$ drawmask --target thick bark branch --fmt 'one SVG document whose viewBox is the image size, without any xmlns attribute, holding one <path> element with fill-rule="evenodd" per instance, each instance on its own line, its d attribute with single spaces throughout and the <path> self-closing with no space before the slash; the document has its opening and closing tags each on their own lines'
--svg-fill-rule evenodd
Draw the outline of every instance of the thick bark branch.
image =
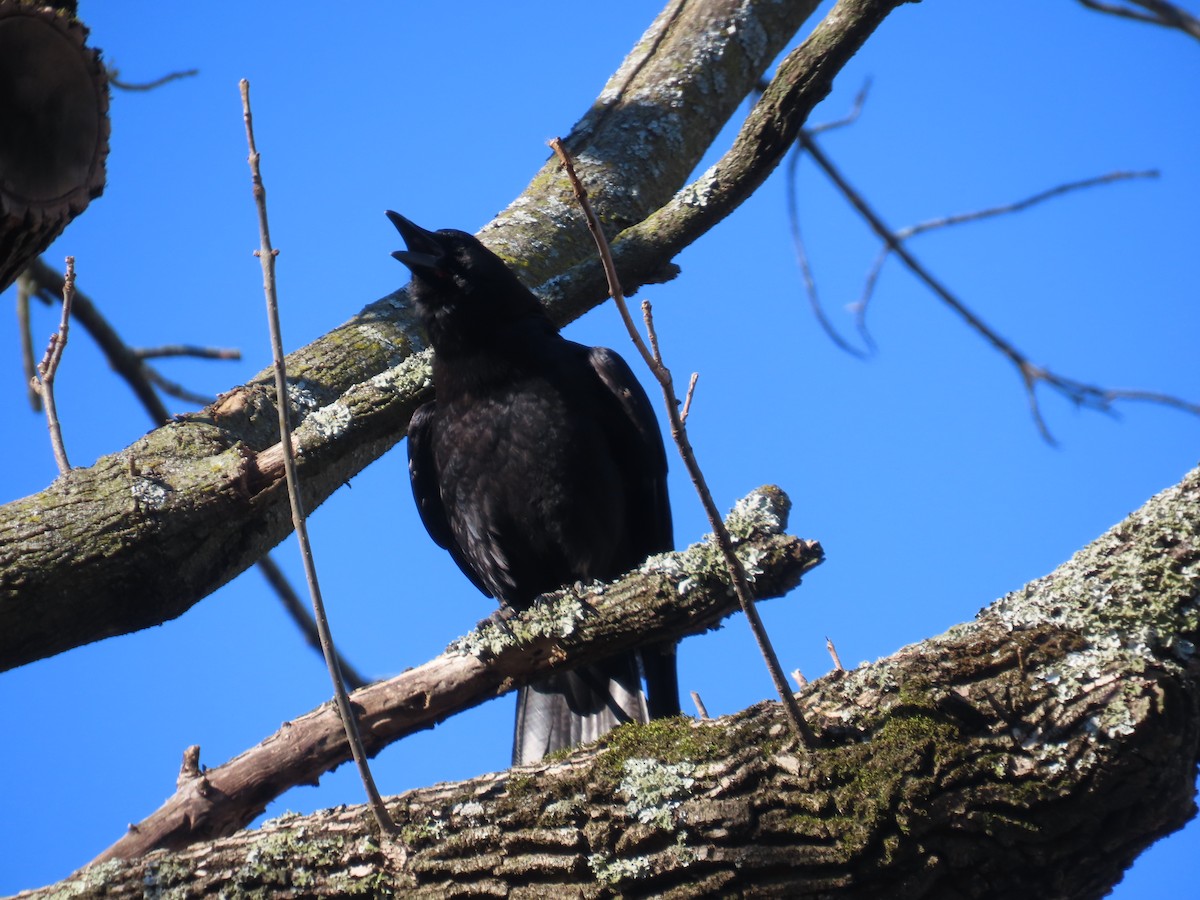
<svg viewBox="0 0 1200 900">
<path fill-rule="evenodd" d="M 403 839 L 381 847 L 370 834 L 370 815 L 361 807 L 276 819 L 260 829 L 187 849 L 91 866 L 61 884 L 27 896 L 139 897 L 146 890 L 190 896 L 265 889 L 323 896 L 356 892 L 438 897 L 454 893 L 549 897 L 753 895 L 850 898 L 1101 897 L 1141 849 L 1194 815 L 1193 781 L 1200 740 L 1200 669 L 1194 654 L 1200 634 L 1200 470 L 1194 471 L 1048 575 L 995 602 L 972 622 L 851 672 L 836 672 L 810 685 L 801 699 L 823 740 L 814 753 L 796 754 L 779 704 L 769 703 L 716 722 L 669 721 L 619 729 L 602 742 L 557 761 L 405 793 L 390 802 Z"/>
<path fill-rule="evenodd" d="M 107 77 L 98 52 L 86 45 L 88 31 L 74 16 L 74 4 L 24 3 L 17 0 L 0 0 L 0 290 L 5 289 L 104 189 L 109 130 Z M 66 14 L 55 11 L 54 6 L 67 7 Z"/>
<path fill-rule="evenodd" d="M 638 646 L 708 630 L 737 609 L 723 564 L 710 536 L 687 550 L 652 558 L 643 567 L 611 585 L 582 586 L 550 595 L 538 606 L 506 622 L 503 630 L 489 620 L 438 658 L 391 679 L 359 689 L 352 695 L 365 748 L 371 754 L 415 731 L 430 728 L 451 715 L 512 690 L 547 670 L 570 668 Z M 247 825 L 278 795 L 295 785 L 311 783 L 350 758 L 342 727 L 333 706 L 327 704 L 286 724 L 277 733 L 223 765 L 181 780 L 177 793 L 96 860 L 136 857 L 158 847 L 177 849 L 200 840 L 227 835 Z M 802 574 L 822 560 L 821 546 L 783 534 L 790 502 L 778 488 L 766 487 L 739 501 L 727 523 L 737 533 L 739 557 L 754 571 L 756 599 L 781 596 L 799 583 Z"/>
<path fill-rule="evenodd" d="M 0 670 L 173 618 L 249 566 L 291 531 L 275 437 L 273 392 L 262 377 L 226 395 L 204 411 L 153 432 L 117 454 L 63 476 L 42 493 L 0 507 Z M 673 4 L 660 16 L 569 139 L 595 194 L 600 219 L 614 228 L 640 220 L 667 202 L 737 104 L 810 10 L 814 3 L 727 2 Z M 415 406 L 431 397 L 427 360 L 402 291 L 368 307 L 354 319 L 289 357 L 301 478 L 310 510 L 400 439 Z M 565 179 L 548 167 L 483 236 L 535 283 L 561 273 L 591 253 L 585 226 L 571 224 L 577 215 Z M 825 21 L 818 44 L 805 43 L 813 85 L 802 102 L 784 89 L 753 114 L 760 118 L 783 117 L 793 129 L 824 92 L 836 71 L 899 0 L 843 0 Z M 548 294 L 568 300 L 556 313 L 561 319 L 601 300 L 604 288 L 558 286 Z M 661 250 L 639 266 L 641 284 L 664 266 L 687 239 L 664 241 Z M 764 170 L 728 174 L 729 183 L 744 182 L 743 197 L 759 184 L 775 161 L 771 150 Z M 780 136 L 770 127 L 760 133 L 762 147 L 774 147 Z M 707 220 L 709 227 L 733 206 L 713 206 Z M 678 198 L 667 206 L 698 204 Z M 656 127 L 644 128 L 653 113 Z"/>
</svg>

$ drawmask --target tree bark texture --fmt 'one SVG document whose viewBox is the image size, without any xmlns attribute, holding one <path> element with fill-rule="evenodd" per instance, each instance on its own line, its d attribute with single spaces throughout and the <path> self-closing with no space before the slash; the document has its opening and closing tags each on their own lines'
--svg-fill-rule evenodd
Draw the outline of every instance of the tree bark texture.
<svg viewBox="0 0 1200 900">
<path fill-rule="evenodd" d="M 107 74 L 96 51 L 86 46 L 87 30 L 72 14 L 50 8 L 56 4 L 34 4 L 11 0 L 0 0 L 0 292 L 9 286 L 89 203 L 103 192 L 109 131 Z"/>
<path fill-rule="evenodd" d="M 61 477 L 43 492 L 0 507 L 0 671 L 86 643 L 160 623 L 180 614 L 256 561 L 291 531 L 275 426 L 275 396 L 265 375 L 225 395 L 205 410 L 152 432 L 124 450 Z M 620 234 L 613 247 L 628 290 L 662 275 L 674 253 L 723 217 L 762 182 L 814 105 L 828 92 L 836 73 L 900 0 L 842 0 L 777 74 L 725 160 L 692 186 L 676 192 L 724 123 L 816 4 L 721 0 L 701 3 L 676 0 L 658 17 L 568 140 L 603 224 Z M 350 321 L 289 357 L 290 395 L 305 505 L 310 510 L 400 439 L 416 406 L 432 397 L 427 355 L 402 290 L 368 306 Z M 480 235 L 540 291 L 560 323 L 604 300 L 603 276 L 565 177 L 549 162 L 523 194 Z"/>
<path fill-rule="evenodd" d="M 366 750 L 370 754 L 415 731 L 431 727 L 455 713 L 516 688 L 552 669 L 570 668 L 640 646 L 710 629 L 739 608 L 712 535 L 684 551 L 659 555 L 614 584 L 578 586 L 548 595 L 532 608 L 499 625 L 488 620 L 435 659 L 391 679 L 356 690 L 351 697 Z M 197 759 L 186 763 L 174 795 L 97 859 L 130 858 L 158 848 L 178 849 L 197 841 L 232 834 L 261 814 L 266 805 L 292 786 L 311 783 L 350 758 L 341 721 L 331 703 L 284 724 L 280 731 L 225 764 L 200 773 Z M 752 576 L 756 599 L 781 596 L 799 583 L 802 574 L 822 560 L 821 546 L 783 534 L 790 502 L 780 489 L 765 486 L 739 502 L 726 520 L 741 560 Z"/>
<path fill-rule="evenodd" d="M 22 896 L 140 897 L 348 895 L 573 897 L 714 895 L 871 898 L 1099 898 L 1115 883 L 1140 850 L 1194 815 L 1194 777 L 1200 739 L 1200 489 L 1200 468 L 1160 494 L 1052 573 L 993 603 L 973 620 L 874 663 L 824 677 L 806 688 L 801 702 L 822 740 L 807 754 L 792 740 L 778 703 L 765 703 L 725 720 L 691 722 L 679 719 L 623 728 L 565 758 L 399 795 L 388 804 L 402 831 L 399 841 L 380 843 L 362 806 L 272 820 L 258 830 L 190 848 L 90 866 L 59 885 Z"/>
</svg>

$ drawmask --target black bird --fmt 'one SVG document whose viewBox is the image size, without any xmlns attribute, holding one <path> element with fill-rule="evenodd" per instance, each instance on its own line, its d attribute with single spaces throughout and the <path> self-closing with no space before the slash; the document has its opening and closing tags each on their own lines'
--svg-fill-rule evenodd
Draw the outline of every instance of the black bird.
<svg viewBox="0 0 1200 900">
<path fill-rule="evenodd" d="M 667 459 L 651 404 L 624 360 L 612 350 L 584 346 L 562 338 L 536 298 L 504 263 L 472 235 L 456 230 L 427 231 L 394 212 L 387 213 L 408 247 L 391 254 L 413 272 L 409 293 L 434 350 L 433 373 L 437 399 L 417 409 L 408 430 L 409 469 L 414 496 L 426 529 L 481 591 L 515 610 L 526 609 L 538 595 L 577 581 L 614 578 L 672 546 L 672 525 L 666 485 Z M 674 643 L 614 657 L 522 688 L 518 695 L 513 763 L 535 761 L 551 751 L 594 739 L 620 723 L 679 713 Z M 643 695 L 639 668 L 648 686 Z"/>
</svg>

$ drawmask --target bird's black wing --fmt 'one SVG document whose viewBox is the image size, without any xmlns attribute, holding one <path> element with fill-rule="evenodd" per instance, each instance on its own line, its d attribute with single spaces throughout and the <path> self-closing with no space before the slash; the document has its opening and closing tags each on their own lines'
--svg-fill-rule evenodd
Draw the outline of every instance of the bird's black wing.
<svg viewBox="0 0 1200 900">
<path fill-rule="evenodd" d="M 630 558 L 623 562 L 623 569 L 632 568 L 650 555 L 673 549 L 673 528 L 667 488 L 667 463 L 664 445 L 650 401 L 625 361 L 613 351 L 597 347 L 589 349 L 589 361 L 606 389 L 610 414 L 616 410 L 616 419 L 608 423 L 615 456 L 625 472 L 631 514 L 628 518 Z M 680 711 L 675 641 L 646 645 L 639 649 L 640 664 L 646 681 L 646 701 L 650 718 L 678 715 Z"/>
<path fill-rule="evenodd" d="M 433 451 L 434 441 L 433 433 L 437 420 L 437 402 L 431 401 L 418 408 L 411 418 L 408 430 L 408 454 L 410 479 L 414 497 L 422 522 L 432 539 L 440 546 L 448 550 L 455 562 L 477 588 L 489 597 L 494 595 L 479 578 L 454 537 L 443 502 L 439 476 Z"/>
<path fill-rule="evenodd" d="M 636 557 L 625 564 L 631 567 L 651 554 L 670 550 L 673 546 L 673 528 L 667 488 L 667 463 L 665 450 L 652 405 L 644 390 L 623 358 L 613 351 L 602 347 L 591 347 L 588 354 L 589 362 L 606 389 L 609 411 L 610 436 L 618 462 L 624 469 L 631 492 L 630 505 L 637 513 L 630 519 L 634 530 L 630 537 L 631 547 Z"/>
</svg>

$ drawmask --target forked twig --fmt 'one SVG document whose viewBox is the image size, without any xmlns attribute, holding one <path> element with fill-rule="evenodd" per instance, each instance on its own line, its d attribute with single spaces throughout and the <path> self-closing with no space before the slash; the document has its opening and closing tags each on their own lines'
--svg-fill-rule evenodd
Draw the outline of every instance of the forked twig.
<svg viewBox="0 0 1200 900">
<path fill-rule="evenodd" d="M 902 242 L 921 234 L 938 229 L 982 220 L 997 216 L 1019 212 L 1067 193 L 1120 181 L 1142 178 L 1158 178 L 1160 173 L 1156 170 L 1139 171 L 1115 171 L 1102 175 L 1057 185 L 1021 200 L 984 209 L 945 216 L 897 229 L 894 233 L 898 241 Z M 853 306 L 857 328 L 866 341 L 873 344 L 866 329 L 865 316 L 884 264 L 893 252 L 891 246 L 885 243 L 880 249 L 868 272 L 860 298 Z M 792 160 L 799 158 L 797 153 Z"/>
<path fill-rule="evenodd" d="M 734 552 L 732 541 L 713 500 L 688 438 L 673 385 L 672 375 L 662 359 L 648 301 L 641 303 L 650 347 L 642 338 L 632 319 L 615 268 L 607 241 L 567 152 L 560 139 L 556 138 L 549 143 L 562 163 L 598 248 L 612 296 L 633 342 L 662 389 L 671 433 L 699 496 L 728 569 L 734 589 L 795 732 L 802 745 L 812 747 L 817 739 L 804 719 L 794 695 L 790 689 L 751 596 L 744 568 Z"/>
<path fill-rule="evenodd" d="M 67 256 L 63 288 L 63 299 L 60 323 L 57 332 L 51 336 L 44 357 L 36 368 L 36 375 L 30 382 L 31 389 L 36 391 L 40 397 L 46 414 L 52 448 L 60 474 L 70 471 L 71 467 L 66 453 L 56 406 L 54 391 L 55 376 L 67 343 L 71 310 L 74 297 L 75 268 L 73 256 Z"/>
<path fill-rule="evenodd" d="M 1066 377 L 1033 363 L 1010 342 L 1003 338 L 968 307 L 913 256 L 896 232 L 887 226 L 880 216 L 852 186 L 818 146 L 813 138 L 801 131 L 796 140 L 885 244 L 888 251 L 895 254 L 910 271 L 962 318 L 995 349 L 1012 363 L 1021 377 L 1035 424 L 1044 440 L 1053 445 L 1055 441 L 1042 417 L 1036 390 L 1039 384 L 1046 384 L 1077 405 L 1111 413 L 1113 400 L 1141 400 L 1171 406 L 1200 416 L 1200 405 L 1173 396 L 1147 391 L 1103 388 Z M 1034 202 L 1044 198 L 1040 195 L 1024 202 Z"/>
<path fill-rule="evenodd" d="M 334 690 L 335 700 L 352 754 L 377 823 L 383 835 L 394 834 L 396 828 L 374 783 L 358 729 L 357 719 L 349 700 L 324 607 L 306 526 L 306 516 L 298 484 L 289 414 L 286 368 L 279 317 L 274 271 L 276 252 L 271 246 L 266 207 L 266 195 L 253 133 L 248 80 L 239 81 L 248 146 L 254 198 L 258 215 L 261 249 L 256 252 L 262 267 L 275 374 L 280 437 L 294 529 L 298 540 L 322 648 Z"/>
<path fill-rule="evenodd" d="M 73 295 L 72 318 L 88 332 L 111 366 L 128 385 L 157 427 L 167 424 L 172 418 L 159 396 L 158 391 L 204 406 L 211 402 L 213 398 L 189 390 L 167 379 L 144 360 L 155 352 L 139 351 L 128 345 L 85 293 L 76 288 Z M 290 602 L 296 594 L 268 554 L 260 559 L 257 564 L 304 636 L 316 633 L 316 627 L 303 605 Z M 27 285 L 31 295 L 47 305 L 61 300 L 56 299 L 64 286 L 62 277 L 38 257 L 18 281 Z M 240 357 L 240 351 L 196 347 L 204 358 L 231 359 Z M 23 325 L 23 343 L 29 342 L 30 349 L 24 353 L 31 374 L 36 371 L 27 325 Z M 40 411 L 40 394 L 30 387 L 39 404 L 34 411 Z M 342 659 L 343 670 L 349 673 L 354 669 Z M 320 648 L 318 640 L 314 645 L 320 654 Z"/>
</svg>

